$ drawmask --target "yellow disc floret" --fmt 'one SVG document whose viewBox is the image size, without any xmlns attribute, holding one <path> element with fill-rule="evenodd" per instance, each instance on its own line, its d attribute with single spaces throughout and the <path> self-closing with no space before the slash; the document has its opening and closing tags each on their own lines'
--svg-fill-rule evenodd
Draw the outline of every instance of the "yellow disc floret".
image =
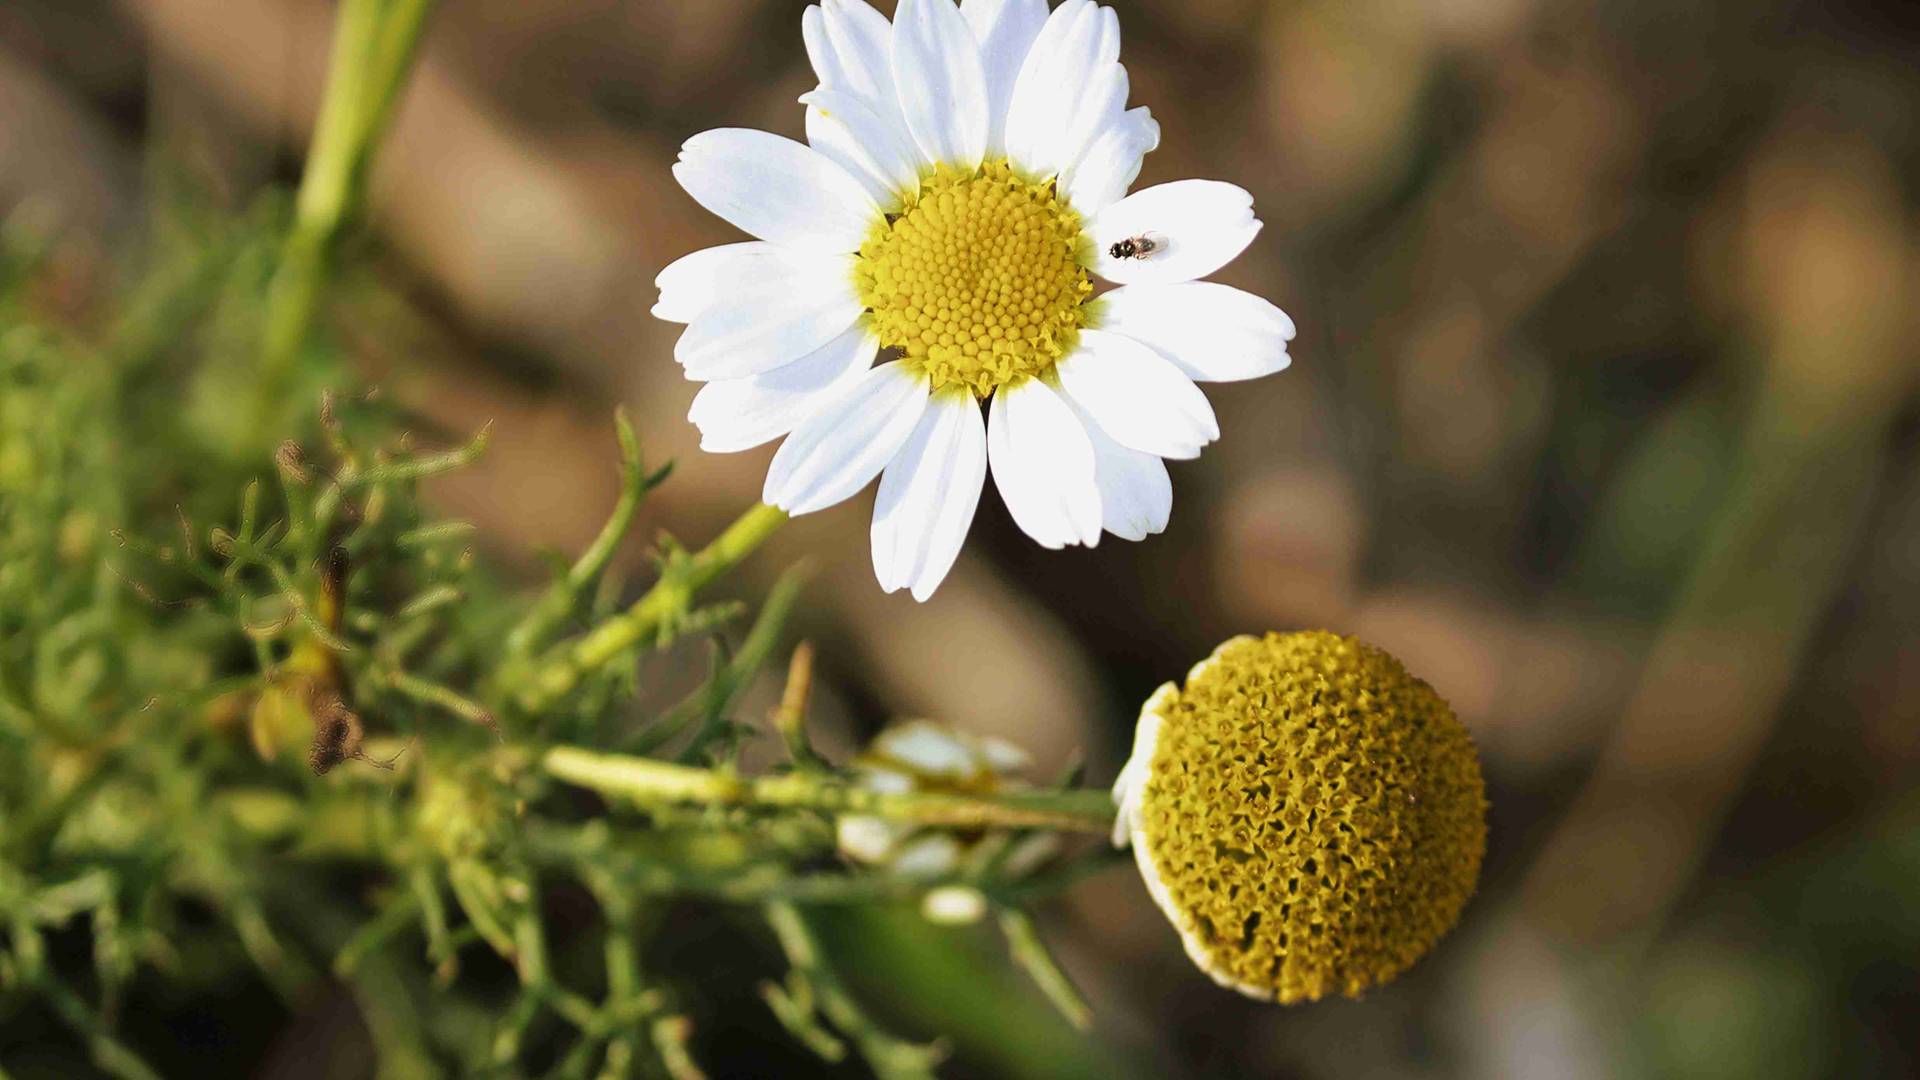
<svg viewBox="0 0 1920 1080">
<path fill-rule="evenodd" d="M 1308 632 L 1231 640 L 1191 673 L 1184 690 L 1169 685 L 1148 704 L 1158 727 L 1133 830 L 1153 890 L 1187 941 L 1189 951 L 1218 982 L 1289 1004 L 1337 992 L 1353 996 L 1406 970 L 1454 925 L 1476 884 L 1486 840 L 1484 787 L 1476 754 L 1468 734 L 1439 695 L 1383 651 L 1325 632 Z"/>
<path fill-rule="evenodd" d="M 1051 181 L 1038 184 L 1019 179 L 1003 159 L 963 175 L 941 168 L 928 179 L 901 214 L 876 226 L 861 248 L 855 273 L 860 299 L 872 311 L 873 327 L 883 345 L 898 349 L 928 372 L 933 390 L 960 384 L 982 398 L 1014 380 L 1042 375 L 1074 346 L 1092 284 L 1083 265 L 1080 219 L 1057 194 Z"/>
</svg>

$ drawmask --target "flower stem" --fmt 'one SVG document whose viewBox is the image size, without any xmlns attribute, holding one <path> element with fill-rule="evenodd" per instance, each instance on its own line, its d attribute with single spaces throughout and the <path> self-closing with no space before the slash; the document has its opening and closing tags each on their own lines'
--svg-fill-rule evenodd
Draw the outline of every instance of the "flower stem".
<svg viewBox="0 0 1920 1080">
<path fill-rule="evenodd" d="M 584 675 L 606 664 L 686 612 L 697 593 L 748 556 L 788 519 L 783 510 L 761 503 L 742 514 L 722 534 L 697 553 L 669 558 L 657 582 L 630 608 L 562 647 L 558 656 L 529 673 L 513 700 L 523 712 L 535 715 L 572 690 Z"/>
<path fill-rule="evenodd" d="M 409 70 L 427 18 L 436 0 L 342 0 L 338 9 L 327 80 L 308 159 L 297 197 L 294 222 L 281 250 L 279 264 L 269 288 L 262 340 L 260 423 L 270 426 L 316 317 L 331 267 L 331 254 L 339 233 L 361 206 L 368 167 Z"/>
<path fill-rule="evenodd" d="M 876 792 L 834 777 L 806 771 L 753 778 L 636 757 L 595 753 L 570 747 L 549 749 L 542 762 L 546 772 L 562 780 L 638 804 L 693 803 L 761 808 L 798 808 L 878 817 L 893 821 L 967 828 L 1041 828 L 1098 833 L 1110 832 L 1115 810 L 1106 791 L 1020 791 L 994 795 Z"/>
<path fill-rule="evenodd" d="M 558 579 L 507 637 L 505 645 L 509 657 L 524 658 L 546 644 L 568 618 L 577 610 L 580 595 L 598 580 L 627 536 L 645 494 L 665 477 L 665 469 L 650 474 L 644 465 L 637 436 L 623 408 L 616 412 L 616 427 L 621 454 L 621 490 L 614 508 L 600 533 L 564 576 Z"/>
<path fill-rule="evenodd" d="M 999 922 L 1013 959 L 1025 970 L 1049 1001 L 1077 1031 L 1091 1030 L 1092 1010 L 1072 981 L 1053 956 L 1027 913 L 1017 908 L 1005 907 L 999 911 Z"/>
</svg>

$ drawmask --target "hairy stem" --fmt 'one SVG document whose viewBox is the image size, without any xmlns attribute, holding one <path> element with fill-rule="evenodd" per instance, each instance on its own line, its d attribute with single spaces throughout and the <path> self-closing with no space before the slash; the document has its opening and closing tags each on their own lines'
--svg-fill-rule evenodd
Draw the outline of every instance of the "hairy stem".
<svg viewBox="0 0 1920 1080">
<path fill-rule="evenodd" d="M 975 828 L 1039 828 L 1098 833 L 1110 832 L 1115 810 L 1106 791 L 1023 791 L 994 795 L 876 792 L 827 775 L 799 772 L 774 776 L 750 777 L 629 756 L 595 753 L 570 747 L 550 749 L 542 761 L 546 772 L 562 780 L 637 804 L 692 803 L 760 808 L 806 808 L 825 812 L 863 815 L 910 823 Z"/>
</svg>

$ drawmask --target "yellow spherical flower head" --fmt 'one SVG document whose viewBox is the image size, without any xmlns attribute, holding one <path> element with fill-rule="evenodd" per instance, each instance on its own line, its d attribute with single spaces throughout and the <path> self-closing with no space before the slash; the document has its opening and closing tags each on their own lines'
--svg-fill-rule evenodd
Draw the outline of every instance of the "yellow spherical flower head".
<svg viewBox="0 0 1920 1080">
<path fill-rule="evenodd" d="M 1233 638 L 1190 672 L 1184 689 L 1167 683 L 1143 706 L 1132 757 L 1116 784 L 1116 845 L 1131 842 L 1150 892 L 1178 929 L 1191 958 L 1218 983 L 1254 997 L 1295 1004 L 1338 992 L 1351 997 L 1392 979 L 1419 959 L 1454 925 L 1476 884 L 1486 841 L 1484 784 L 1469 734 L 1434 690 L 1381 650 L 1328 632 Z"/>
</svg>

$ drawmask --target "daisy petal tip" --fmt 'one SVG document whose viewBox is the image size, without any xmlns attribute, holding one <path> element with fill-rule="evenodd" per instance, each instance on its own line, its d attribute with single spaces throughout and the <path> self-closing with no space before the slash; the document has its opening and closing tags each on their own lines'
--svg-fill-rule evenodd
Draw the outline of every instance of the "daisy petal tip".
<svg viewBox="0 0 1920 1080">
<path fill-rule="evenodd" d="M 701 157 L 715 144 L 719 132 L 725 129 L 709 129 L 690 136 L 682 142 L 676 160 L 676 172 L 680 165 L 689 165 L 694 163 Z"/>
<path fill-rule="evenodd" d="M 924 569 L 916 581 L 911 582 L 910 594 L 916 602 L 923 604 L 929 601 L 942 584 L 951 571 L 952 563 L 948 562 L 944 565 Z"/>
</svg>

